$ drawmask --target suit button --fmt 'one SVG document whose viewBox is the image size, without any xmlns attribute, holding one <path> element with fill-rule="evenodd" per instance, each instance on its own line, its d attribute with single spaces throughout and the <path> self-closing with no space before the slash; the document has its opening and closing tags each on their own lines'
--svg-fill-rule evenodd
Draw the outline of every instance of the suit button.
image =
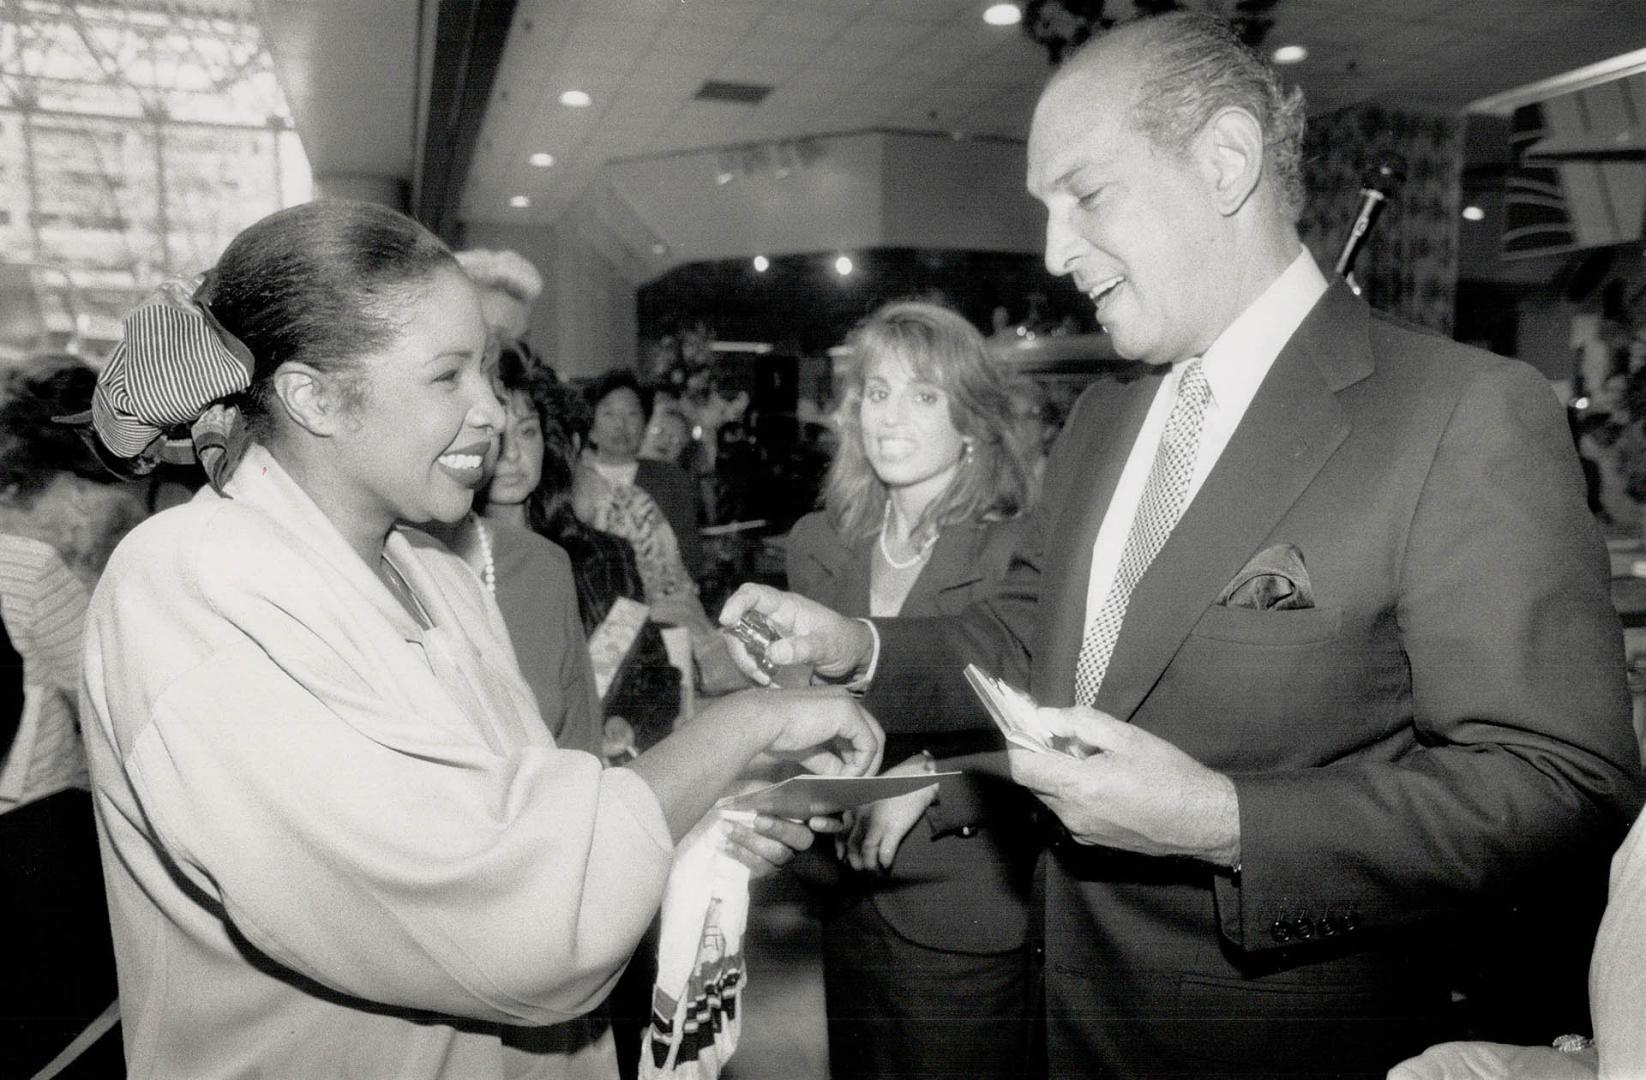
<svg viewBox="0 0 1646 1080">
<path fill-rule="evenodd" d="M 1295 936 L 1301 940 L 1307 940 L 1314 936 L 1315 929 L 1313 921 L 1306 916 L 1302 916 L 1294 921 L 1293 929 Z"/>
<path fill-rule="evenodd" d="M 1288 920 L 1280 919 L 1274 922 L 1271 928 L 1271 933 L 1275 941 L 1282 944 L 1288 943 L 1292 937 L 1292 929 Z"/>
<path fill-rule="evenodd" d="M 959 835 L 964 838 L 969 838 L 975 835 L 977 831 L 976 827 L 968 825 L 960 827 Z"/>
</svg>

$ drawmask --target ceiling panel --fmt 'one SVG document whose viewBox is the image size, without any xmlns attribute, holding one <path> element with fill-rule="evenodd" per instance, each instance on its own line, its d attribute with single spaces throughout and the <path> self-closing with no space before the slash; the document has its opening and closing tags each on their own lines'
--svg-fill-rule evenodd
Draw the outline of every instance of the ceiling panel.
<svg viewBox="0 0 1646 1080">
<path fill-rule="evenodd" d="M 1018 29 L 987 26 L 980 18 L 984 0 L 521 0 L 516 20 L 532 29 L 512 35 L 471 178 L 468 213 L 484 221 L 546 223 L 620 159 L 660 161 L 671 154 L 880 128 L 1024 139 L 1037 90 L 1050 70 L 1043 52 Z M 1646 3 L 1641 0 L 1459 0 L 1279 0 L 1269 44 L 1304 43 L 1311 55 L 1283 75 L 1305 89 L 1313 113 L 1368 101 L 1454 113 L 1469 101 L 1646 44 Z M 707 78 L 773 86 L 770 96 L 755 106 L 707 105 L 691 99 Z M 576 84 L 596 95 L 592 109 L 568 110 L 554 96 Z M 556 167 L 537 171 L 523 164 L 526 154 L 539 148 L 557 155 Z M 530 194 L 530 210 L 508 208 L 509 194 Z M 681 191 L 683 219 L 704 194 Z"/>
</svg>

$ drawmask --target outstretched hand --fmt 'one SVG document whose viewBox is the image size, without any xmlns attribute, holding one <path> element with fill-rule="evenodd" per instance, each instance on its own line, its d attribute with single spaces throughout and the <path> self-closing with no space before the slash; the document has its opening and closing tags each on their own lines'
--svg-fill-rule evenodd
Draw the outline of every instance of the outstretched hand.
<svg viewBox="0 0 1646 1080">
<path fill-rule="evenodd" d="M 1053 734 L 1070 737 L 1092 752 L 1082 759 L 1051 753 L 1014 748 L 1008 752 L 1013 780 L 1032 791 L 1062 822 L 1077 842 L 1154 855 L 1187 855 L 1230 867 L 1239 863 L 1239 818 L 1236 792 L 1231 779 L 1204 766 L 1165 739 L 1089 707 L 1039 708 L 1039 718 Z"/>
<path fill-rule="evenodd" d="M 839 688 L 817 687 L 772 693 L 752 691 L 755 706 L 769 712 L 781 725 L 765 750 L 775 757 L 799 762 L 808 772 L 824 775 L 862 776 L 879 768 L 885 737 L 878 723 L 851 694 Z"/>
<path fill-rule="evenodd" d="M 873 634 L 864 624 L 799 595 L 747 582 L 738 588 L 723 606 L 718 619 L 721 626 L 732 626 L 749 610 L 762 612 L 782 636 L 768 650 L 768 659 L 777 666 L 804 664 L 831 681 L 848 681 L 863 674 L 872 658 Z M 760 669 L 740 642 L 731 642 L 732 655 L 743 672 L 762 685 L 770 684 L 770 677 Z"/>
</svg>

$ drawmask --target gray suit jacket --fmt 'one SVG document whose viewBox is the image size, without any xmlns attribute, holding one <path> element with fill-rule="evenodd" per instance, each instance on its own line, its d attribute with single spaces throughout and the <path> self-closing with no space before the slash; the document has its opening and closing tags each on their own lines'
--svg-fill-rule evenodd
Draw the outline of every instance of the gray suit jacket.
<svg viewBox="0 0 1646 1080">
<path fill-rule="evenodd" d="M 1334 285 L 1284 347 L 1211 475 L 1136 588 L 1096 706 L 1159 735 L 1236 782 L 1244 868 L 1238 877 L 1190 860 L 1150 859 L 1063 843 L 1047 870 L 1047 984 L 1052 1071 L 1382 1070 L 1430 1033 L 1420 1020 L 1445 1008 L 1446 973 L 1433 971 L 1430 932 L 1515 900 L 1543 875 L 1591 872 L 1603 864 L 1641 800 L 1618 622 L 1609 602 L 1607 556 L 1586 506 L 1569 432 L 1547 383 L 1530 369 L 1391 322 Z M 1093 540 L 1157 383 L 1152 377 L 1086 394 L 1049 460 L 1041 504 L 998 595 L 956 619 L 881 620 L 882 664 L 867 704 L 887 722 L 961 726 L 982 722 L 955 671 L 966 658 L 1027 682 L 1041 704 L 1071 704 Z M 1241 610 L 1216 603 L 1223 588 L 1259 550 L 1289 542 L 1303 552 L 1316 604 L 1303 610 Z"/>
</svg>

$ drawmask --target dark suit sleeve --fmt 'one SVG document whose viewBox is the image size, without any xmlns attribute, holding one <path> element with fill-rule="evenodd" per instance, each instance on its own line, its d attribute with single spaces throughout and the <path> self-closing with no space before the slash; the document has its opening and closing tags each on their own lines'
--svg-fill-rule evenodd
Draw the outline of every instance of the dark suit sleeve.
<svg viewBox="0 0 1646 1080">
<path fill-rule="evenodd" d="M 1395 926 L 1460 910 L 1470 900 L 1513 898 L 1530 869 L 1543 876 L 1606 857 L 1639 806 L 1639 751 L 1632 738 L 1619 625 L 1610 603 L 1608 560 L 1590 519 L 1567 428 L 1545 381 L 1522 365 L 1483 365 L 1462 391 L 1423 484 L 1400 563 L 1397 613 L 1401 645 L 1409 664 L 1415 747 L 1393 758 L 1356 757 L 1322 767 L 1237 775 L 1243 869 L 1238 880 L 1221 876 L 1216 889 L 1224 935 L 1248 950 L 1295 944 L 1306 919 L 1310 938 Z"/>
<path fill-rule="evenodd" d="M 692 578 L 700 577 L 704 570 L 704 557 L 701 534 L 701 512 L 694 478 L 681 468 L 671 463 L 644 459 L 639 462 L 635 483 L 652 496 L 675 533 L 682 561 Z"/>
</svg>

